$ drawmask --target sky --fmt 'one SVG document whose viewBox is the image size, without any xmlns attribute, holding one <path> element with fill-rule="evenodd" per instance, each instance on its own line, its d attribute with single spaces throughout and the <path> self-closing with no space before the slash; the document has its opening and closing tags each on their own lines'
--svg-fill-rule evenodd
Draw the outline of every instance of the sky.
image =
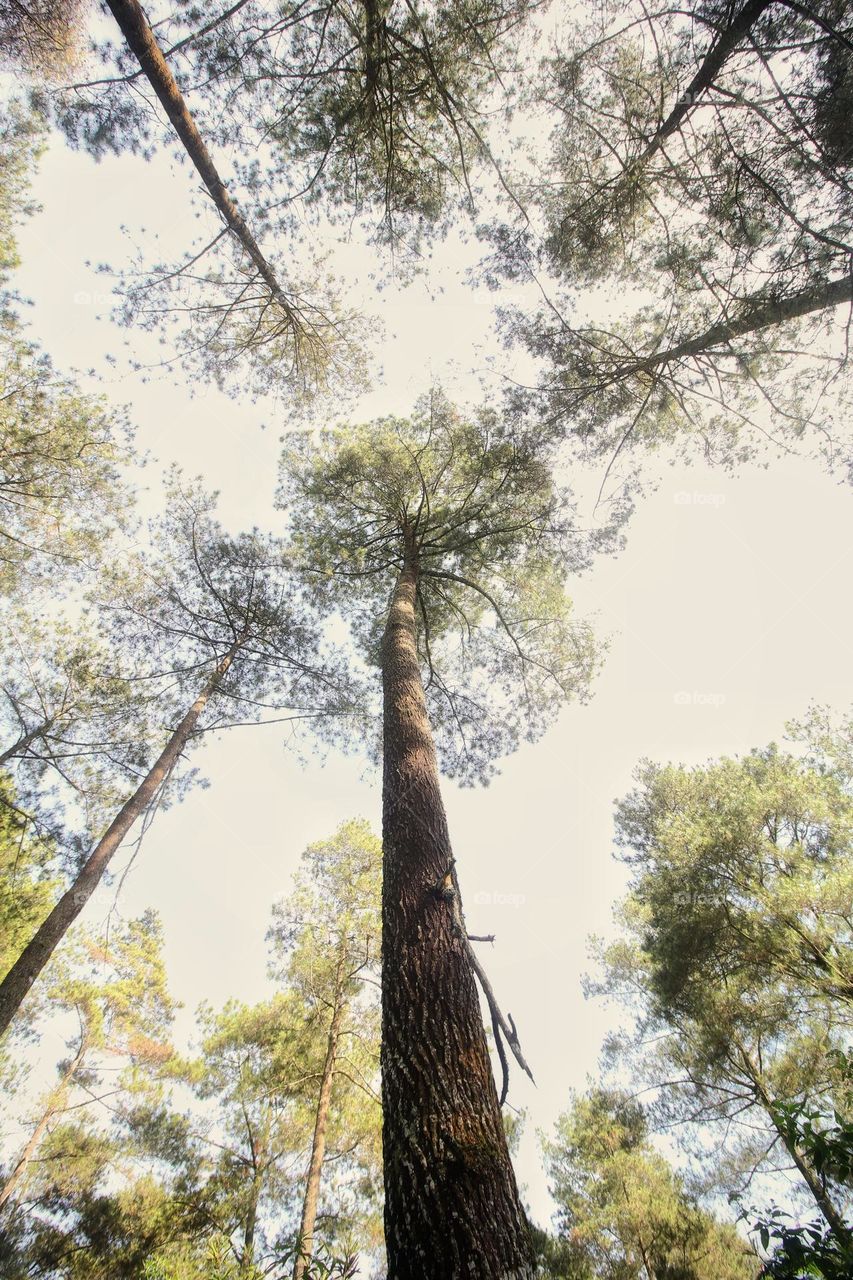
<svg viewBox="0 0 853 1280">
<path fill-rule="evenodd" d="M 613 801 L 626 793 L 640 758 L 693 764 L 781 739 L 786 720 L 802 715 L 812 700 L 843 710 L 850 702 L 850 492 L 806 459 L 789 458 L 727 474 L 701 465 L 662 467 L 657 490 L 643 500 L 627 528 L 627 547 L 569 584 L 577 609 L 610 645 L 588 705 L 569 707 L 539 744 L 521 747 L 487 789 L 443 788 L 470 931 L 497 935 L 481 954 L 501 1005 L 513 1014 L 536 1085 L 513 1070 L 509 1101 L 529 1113 L 517 1166 L 533 1215 L 544 1224 L 552 1211 L 537 1144 L 576 1089 L 594 1075 L 603 1035 L 618 1022 L 619 1011 L 583 998 L 582 976 L 589 967 L 589 936 L 611 932 L 613 903 L 625 888 L 625 870 L 613 857 Z M 91 264 L 127 262 L 133 246 L 158 234 L 164 253 L 184 247 L 197 230 L 187 204 L 192 175 L 162 153 L 149 163 L 129 157 L 96 163 L 54 141 L 42 163 L 35 193 L 43 208 L 22 231 L 19 288 L 31 301 L 31 330 L 61 369 L 80 369 L 82 383 L 129 407 L 140 445 L 153 458 L 141 478 L 155 506 L 160 472 L 174 461 L 219 491 L 221 516 L 233 528 L 275 523 L 273 504 L 282 407 L 158 377 L 149 380 L 104 356 L 124 349 L 152 364 L 163 354 L 150 336 L 119 329 L 110 320 L 110 281 Z M 287 747 L 280 726 L 237 728 L 204 742 L 193 758 L 211 784 L 157 817 L 123 886 L 119 910 L 127 918 L 153 905 L 162 915 L 171 988 L 183 1005 L 177 1035 L 191 1036 L 193 1011 L 200 1001 L 257 1000 L 267 993 L 265 933 L 272 903 L 286 893 L 302 849 L 354 815 L 380 821 L 379 778 L 361 760 L 333 754 L 301 764 Z M 477 395 L 477 373 L 497 349 L 490 335 L 494 297 L 465 283 L 466 252 L 455 242 L 436 249 L 431 276 L 377 293 L 368 276 L 370 261 L 355 245 L 341 247 L 335 260 L 350 281 L 351 298 L 374 319 L 384 380 L 358 405 L 358 417 L 407 410 L 436 377 L 454 397 Z M 93 926 L 109 911 L 115 890 L 105 888 L 88 904 L 84 920 Z"/>
</svg>

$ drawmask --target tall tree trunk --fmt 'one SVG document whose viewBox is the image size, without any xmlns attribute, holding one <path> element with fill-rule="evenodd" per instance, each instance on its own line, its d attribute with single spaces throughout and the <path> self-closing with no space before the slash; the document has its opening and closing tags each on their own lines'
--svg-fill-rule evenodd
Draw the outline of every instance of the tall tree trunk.
<svg viewBox="0 0 853 1280">
<path fill-rule="evenodd" d="M 416 649 L 415 611 L 418 565 L 413 536 L 405 529 L 405 561 L 395 587 L 382 644 L 384 694 L 382 1032 L 383 1145 L 385 1178 L 385 1225 L 389 1280 L 528 1280 L 533 1276 L 531 1241 L 508 1153 L 471 964 L 454 922 L 454 905 L 445 882 L 455 883 L 450 842 Z"/>
<path fill-rule="evenodd" d="M 138 0 L 107 0 L 107 4 L 145 75 L 166 112 L 173 127 L 227 226 L 236 237 L 281 306 L 294 333 L 306 327 L 293 301 L 283 290 L 273 269 L 262 252 L 242 215 L 235 204 L 219 174 L 191 113 Z"/>
<path fill-rule="evenodd" d="M 250 1193 L 250 1200 L 244 1233 L 244 1239 L 242 1252 L 240 1260 L 240 1273 L 249 1275 L 252 1271 L 254 1266 L 254 1248 L 258 1208 L 262 1183 L 262 1175 L 257 1166 L 257 1152 L 253 1152 L 253 1159 L 255 1163 Z"/>
<path fill-rule="evenodd" d="M 314 1235 L 322 1168 L 325 1155 L 326 1137 L 332 1087 L 336 1062 L 338 1041 L 346 1005 L 342 995 L 341 973 L 339 968 L 334 1011 L 330 1026 L 316 1112 L 311 1155 L 304 1196 L 296 1256 L 293 1269 L 293 1280 L 302 1280 L 313 1253 Z"/>
<path fill-rule="evenodd" d="M 87 1033 L 83 1031 L 77 1053 L 65 1072 L 61 1080 L 51 1094 L 47 1108 L 39 1120 L 19 1157 L 12 1172 L 0 1192 L 0 1211 L 4 1208 L 25 1175 L 28 1166 L 52 1118 L 61 1110 L 64 1097 L 78 1070 L 85 1055 L 87 1047 Z"/>
<path fill-rule="evenodd" d="M 80 913 L 99 883 L 112 857 L 135 822 L 144 812 L 168 777 L 210 698 L 230 666 L 243 640 L 235 642 L 219 662 L 210 678 L 169 739 L 168 743 L 136 790 L 121 809 L 83 865 L 69 889 L 63 894 L 0 984 L 0 1036 L 5 1032 L 30 989 L 68 929 Z"/>
</svg>

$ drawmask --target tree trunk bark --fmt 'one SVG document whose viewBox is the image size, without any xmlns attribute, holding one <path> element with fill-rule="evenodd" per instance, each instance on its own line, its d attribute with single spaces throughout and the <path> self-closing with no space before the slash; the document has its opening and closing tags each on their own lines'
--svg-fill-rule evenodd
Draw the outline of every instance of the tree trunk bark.
<svg viewBox="0 0 853 1280">
<path fill-rule="evenodd" d="M 262 1177 L 256 1167 L 253 1175 L 248 1213 L 244 1233 L 244 1239 L 240 1262 L 240 1273 L 247 1275 L 251 1273 L 254 1267 L 254 1250 L 258 1208 L 262 1181 Z M 257 1152 L 253 1158 L 257 1161 Z"/>
<path fill-rule="evenodd" d="M 304 1197 L 296 1255 L 293 1270 L 293 1280 L 302 1280 L 313 1253 L 314 1235 L 322 1167 L 325 1155 L 326 1135 L 339 1036 L 345 1008 L 339 981 L 333 1015 L 330 1026 L 317 1106 L 311 1156 Z"/>
<path fill-rule="evenodd" d="M 446 881 L 453 882 L 452 853 L 416 649 L 415 607 L 418 567 L 414 540 L 405 529 L 405 561 L 395 586 L 382 644 L 384 699 L 382 1020 L 383 1139 L 388 1280 L 531 1280 L 533 1267 L 530 1237 L 508 1152 L 473 972 L 455 923 Z"/>
<path fill-rule="evenodd" d="M 138 0 L 107 0 L 108 6 L 120 28 L 125 39 L 157 96 L 188 155 L 229 229 L 234 233 L 258 271 L 282 306 L 295 331 L 302 325 L 291 301 L 281 287 L 273 269 L 265 257 L 220 176 L 176 81 Z"/>
<path fill-rule="evenodd" d="M 60 1103 L 79 1068 L 87 1050 L 87 1037 L 83 1032 L 77 1053 L 59 1083 L 50 1096 L 50 1102 L 22 1151 L 11 1174 L 0 1192 L 0 1211 L 4 1208 L 24 1176 L 31 1160 L 52 1118 L 61 1110 Z"/>
<path fill-rule="evenodd" d="M 169 739 L 167 744 L 137 789 L 121 809 L 87 859 L 73 883 L 59 900 L 0 984 L 0 1036 L 5 1032 L 30 989 L 70 926 L 78 916 L 96 888 L 112 857 L 135 822 L 144 812 L 171 771 L 200 717 L 211 695 L 216 689 L 243 641 L 238 639 L 218 663 L 211 677 Z"/>
<path fill-rule="evenodd" d="M 604 380 L 603 385 L 608 385 L 636 373 L 646 372 L 678 359 L 705 353 L 736 338 L 853 301 L 853 274 L 833 280 L 827 280 L 816 286 L 811 286 L 785 298 L 759 300 L 749 312 L 734 320 L 717 323 L 698 335 L 685 339 L 671 347 L 616 368 L 615 372 Z"/>
</svg>

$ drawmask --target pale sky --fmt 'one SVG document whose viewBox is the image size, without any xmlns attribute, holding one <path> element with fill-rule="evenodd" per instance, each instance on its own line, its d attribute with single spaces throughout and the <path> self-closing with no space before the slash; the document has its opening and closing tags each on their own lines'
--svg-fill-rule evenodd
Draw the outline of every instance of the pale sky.
<svg viewBox="0 0 853 1280">
<path fill-rule="evenodd" d="M 616 558 L 601 561 L 572 587 L 578 610 L 610 638 L 610 651 L 588 706 L 570 708 L 541 743 L 520 750 L 486 791 L 443 787 L 471 932 L 496 932 L 497 945 L 481 949 L 498 998 L 514 1016 L 537 1087 L 513 1070 L 509 1101 L 531 1113 L 517 1167 L 535 1217 L 544 1223 L 551 1211 L 535 1130 L 549 1130 L 573 1087 L 583 1087 L 616 1014 L 581 996 L 589 933 L 606 932 L 625 874 L 612 858 L 612 802 L 628 789 L 640 757 L 694 763 L 780 739 L 785 720 L 803 714 L 811 699 L 843 709 L 850 701 L 850 494 L 814 463 L 791 459 L 731 476 L 700 466 L 667 470 L 628 526 L 628 547 Z M 35 192 L 45 208 L 22 232 L 19 289 L 33 300 L 32 331 L 62 369 L 98 370 L 110 400 L 129 403 L 140 446 L 157 460 L 141 478 L 155 496 L 159 469 L 175 461 L 221 491 L 221 515 L 232 528 L 276 522 L 272 507 L 278 448 L 277 406 L 230 400 L 205 386 L 193 397 L 170 381 L 151 382 L 103 360 L 127 341 L 147 360 L 160 352 L 150 337 L 117 329 L 109 320 L 108 284 L 86 261 L 126 262 L 132 241 L 159 232 L 165 252 L 185 247 L 196 226 L 187 208 L 189 169 L 171 170 L 167 156 L 93 162 L 56 141 L 44 159 Z M 302 769 L 283 748 L 281 728 L 235 728 L 194 753 L 210 784 L 155 820 L 122 893 L 120 912 L 129 917 L 153 905 L 163 917 L 171 990 L 185 1005 L 178 1034 L 189 1034 L 198 1001 L 255 1000 L 267 993 L 264 938 L 271 902 L 286 892 L 301 850 L 353 815 L 380 822 L 379 780 L 362 762 L 333 754 Z M 433 277 L 378 294 L 366 281 L 368 258 L 350 246 L 337 260 L 354 283 L 354 297 L 386 326 L 381 358 L 387 379 L 360 405 L 359 416 L 406 411 L 436 377 L 453 396 L 474 395 L 487 352 L 494 295 L 476 293 L 460 278 L 465 261 L 459 247 L 437 248 Z M 84 920 L 94 926 L 113 900 L 107 889 L 88 905 Z"/>
</svg>

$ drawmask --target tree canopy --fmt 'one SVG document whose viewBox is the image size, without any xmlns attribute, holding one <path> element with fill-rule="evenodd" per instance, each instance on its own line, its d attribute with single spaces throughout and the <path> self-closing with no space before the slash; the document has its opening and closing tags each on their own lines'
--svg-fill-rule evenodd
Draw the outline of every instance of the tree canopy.
<svg viewBox="0 0 853 1280">
<path fill-rule="evenodd" d="M 840 1105 L 846 1092 L 838 1054 L 849 1042 L 850 1000 L 845 958 L 849 949 L 850 775 L 837 748 L 846 739 L 836 731 L 835 751 L 819 741 L 804 755 L 785 754 L 775 747 L 693 769 L 643 765 L 639 788 L 618 806 L 618 832 L 635 880 L 621 912 L 626 936 L 605 950 L 603 989 L 627 997 L 637 1016 L 635 1047 L 638 1073 L 654 1091 L 657 1116 L 665 1123 L 700 1122 L 713 1137 L 718 1177 L 725 1189 L 743 1194 L 756 1168 L 794 1168 L 839 1242 L 846 1241 L 844 1214 L 850 1193 L 826 1166 L 819 1170 L 791 1120 L 798 1106 Z M 611 1051 L 616 1061 L 628 1048 L 616 1040 Z"/>
<path fill-rule="evenodd" d="M 565 700 L 585 695 L 598 658 L 589 626 L 574 618 L 563 585 L 566 572 L 583 569 L 611 533 L 590 533 L 581 526 L 568 496 L 555 486 L 545 462 L 531 443 L 513 433 L 488 409 L 468 417 L 436 390 L 420 402 L 410 419 L 393 418 L 294 439 L 283 455 L 280 501 L 292 520 L 297 561 L 318 597 L 347 617 L 364 660 L 375 664 L 390 590 L 404 554 L 405 528 L 409 528 L 418 559 L 418 644 L 429 714 L 445 773 L 467 780 L 488 778 L 496 760 L 522 740 L 539 737 Z"/>
<path fill-rule="evenodd" d="M 643 1108 L 626 1095 L 598 1089 L 575 1099 L 571 1108 L 559 1118 L 553 1138 L 545 1144 L 546 1165 L 553 1180 L 552 1190 L 557 1204 L 558 1238 L 571 1243 L 575 1253 L 569 1273 L 572 1279 L 593 1276 L 608 1280 L 639 1276 L 649 1280 L 751 1280 L 758 1272 L 758 1260 L 731 1225 L 722 1224 L 692 1201 L 675 1171 L 651 1145 Z"/>
<path fill-rule="evenodd" d="M 497 222 L 490 230 L 497 276 L 540 279 L 545 300 L 526 311 L 510 310 L 504 331 L 538 358 L 541 373 L 536 386 L 510 397 L 514 406 L 542 415 L 588 455 L 620 462 L 615 474 L 627 480 L 646 448 L 675 446 L 731 464 L 764 450 L 816 452 L 843 474 L 850 466 L 845 335 L 851 300 L 849 147 L 845 126 L 851 84 L 850 39 L 843 6 L 831 2 L 808 8 L 758 1 L 741 5 L 696 3 L 684 11 L 650 12 L 641 5 L 604 5 L 572 22 L 531 87 L 532 108 L 551 131 L 551 148 L 519 177 L 528 223 Z"/>
</svg>

